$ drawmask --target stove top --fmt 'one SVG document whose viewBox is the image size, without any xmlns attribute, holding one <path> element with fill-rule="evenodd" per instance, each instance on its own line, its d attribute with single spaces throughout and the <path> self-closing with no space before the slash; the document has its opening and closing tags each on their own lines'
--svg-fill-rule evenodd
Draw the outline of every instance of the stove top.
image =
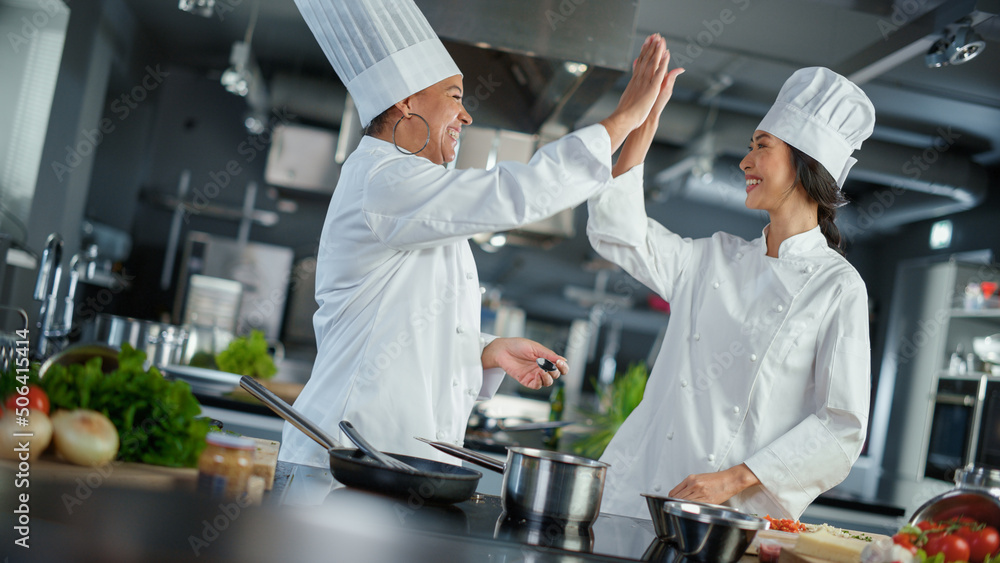
<svg viewBox="0 0 1000 563">
<path fill-rule="evenodd" d="M 508 551 L 512 547 L 557 555 L 580 555 L 582 560 L 595 560 L 662 561 L 667 562 L 682 561 L 674 550 L 656 538 L 650 521 L 614 515 L 600 515 L 591 527 L 568 526 L 555 522 L 537 522 L 509 518 L 504 514 L 500 497 L 476 493 L 470 500 L 450 506 L 420 506 L 398 512 L 408 528 L 450 539 L 464 538 L 480 542 L 492 543 Z M 355 496 L 357 491 L 336 487 L 328 495 L 324 503 L 339 502 L 338 498 Z"/>
</svg>

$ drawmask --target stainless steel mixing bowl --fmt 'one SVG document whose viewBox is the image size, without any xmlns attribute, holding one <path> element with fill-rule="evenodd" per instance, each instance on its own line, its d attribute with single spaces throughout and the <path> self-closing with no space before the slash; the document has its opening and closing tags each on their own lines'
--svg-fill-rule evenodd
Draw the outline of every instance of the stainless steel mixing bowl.
<svg viewBox="0 0 1000 563">
<path fill-rule="evenodd" d="M 677 532 L 671 524 L 671 519 L 669 519 L 663 509 L 664 503 L 674 501 L 691 503 L 694 501 L 689 501 L 668 497 L 644 493 L 640 495 L 645 497 L 652 522 L 654 526 L 654 531 L 658 539 L 669 544 L 676 544 L 676 537 Z M 696 504 L 702 504 L 709 507 L 726 508 L 718 505 L 693 502 Z"/>
<path fill-rule="evenodd" d="M 669 521 L 668 525 L 676 531 L 674 539 L 679 551 L 690 560 L 694 561 L 718 563 L 733 563 L 741 558 L 759 530 L 767 529 L 770 525 L 765 519 L 728 508 L 681 501 L 668 501 L 663 503 L 663 510 Z"/>
</svg>

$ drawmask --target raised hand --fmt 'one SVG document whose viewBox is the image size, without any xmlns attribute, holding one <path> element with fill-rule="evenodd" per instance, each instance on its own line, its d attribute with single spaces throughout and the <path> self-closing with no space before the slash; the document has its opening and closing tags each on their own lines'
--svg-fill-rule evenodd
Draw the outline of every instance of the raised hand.
<svg viewBox="0 0 1000 563">
<path fill-rule="evenodd" d="M 677 78 L 686 71 L 684 68 L 676 68 L 665 73 L 656 98 L 647 117 L 645 123 L 651 123 L 658 124 L 659 117 L 672 95 L 673 89 Z M 668 65 L 670 60 L 670 53 L 668 49 L 665 53 L 663 65 L 665 69 Z"/>
<path fill-rule="evenodd" d="M 684 71 L 683 67 L 666 72 L 659 87 L 657 96 L 645 121 L 635 130 L 629 133 L 612 173 L 616 177 L 642 162 L 643 162 L 654 137 L 662 111 L 671 97 L 676 80 Z M 663 67 L 667 68 L 670 58 L 670 54 L 667 50 L 664 56 Z M 638 66 L 638 60 L 634 65 Z"/>
<path fill-rule="evenodd" d="M 615 111 L 607 118 L 601 122 L 607 129 L 612 142 L 612 151 L 617 150 L 628 134 L 642 124 L 647 118 L 660 92 L 667 74 L 667 62 L 665 58 L 665 41 L 660 35 L 650 35 L 646 40 L 634 65 L 633 75 L 621 97 Z"/>
</svg>

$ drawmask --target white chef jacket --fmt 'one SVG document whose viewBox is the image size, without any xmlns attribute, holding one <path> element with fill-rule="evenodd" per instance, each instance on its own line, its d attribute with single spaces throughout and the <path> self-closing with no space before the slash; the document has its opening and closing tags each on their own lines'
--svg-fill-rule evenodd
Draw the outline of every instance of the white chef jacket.
<svg viewBox="0 0 1000 563">
<path fill-rule="evenodd" d="M 601 459 L 610 464 L 601 510 L 636 517 L 650 517 L 641 493 L 665 495 L 690 474 L 717 472 L 745 462 L 761 482 L 727 501 L 744 512 L 796 519 L 817 496 L 845 479 L 860 453 L 866 436 L 871 375 L 866 286 L 854 268 L 829 245 L 818 227 L 782 241 L 777 258 L 767 257 L 765 236 L 749 241 L 724 233 L 697 240 L 681 238 L 645 215 L 639 165 L 589 202 L 588 237 L 599 254 L 616 263 L 671 304 L 671 314 L 661 348 L 649 378 L 643 400 L 618 430 Z"/>
<path fill-rule="evenodd" d="M 342 418 L 349 420 L 378 449 L 455 463 L 461 462 L 413 439 L 418 436 L 462 445 L 469 415 L 476 400 L 493 396 L 503 377 L 502 369 L 482 370 L 481 350 L 493 338 L 480 334 L 481 296 L 477 270 L 468 241 L 473 234 L 506 230 L 542 219 L 583 202 L 611 182 L 611 146 L 607 131 L 599 124 L 579 130 L 540 149 L 528 164 L 504 162 L 491 169 L 448 170 L 421 157 L 401 154 L 392 144 L 366 135 L 344 164 L 321 235 L 316 274 L 316 298 L 320 308 L 313 317 L 319 351 L 309 380 L 293 406 L 346 445 L 350 443 L 337 427 Z M 285 424 L 279 459 L 320 467 L 328 466 L 328 452 L 293 426 Z"/>
</svg>

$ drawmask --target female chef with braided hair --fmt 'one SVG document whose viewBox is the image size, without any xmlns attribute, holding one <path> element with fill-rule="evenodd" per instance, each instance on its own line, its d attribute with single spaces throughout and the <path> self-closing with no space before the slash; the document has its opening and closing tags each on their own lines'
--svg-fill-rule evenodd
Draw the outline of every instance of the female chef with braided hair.
<svg viewBox="0 0 1000 563">
<path fill-rule="evenodd" d="M 616 186 L 589 199 L 588 236 L 594 248 L 671 303 L 671 313 L 661 350 L 651 372 L 643 400 L 617 432 L 601 459 L 611 464 L 602 507 L 603 511 L 644 518 L 648 513 L 641 493 L 729 505 L 750 513 L 797 519 L 816 496 L 843 481 L 861 452 L 867 429 L 870 381 L 867 293 L 864 282 L 845 257 L 833 215 L 844 199 L 840 189 L 855 160 L 850 156 L 874 130 L 874 108 L 861 89 L 840 75 L 819 67 L 797 70 L 783 86 L 776 101 L 749 139 L 749 150 L 739 166 L 745 173 L 746 207 L 766 211 L 771 219 L 759 238 L 750 241 L 722 232 L 697 240 L 684 238 L 645 216 L 641 165 L 670 92 L 664 88 L 645 124 L 630 135 L 615 166 Z"/>
</svg>

